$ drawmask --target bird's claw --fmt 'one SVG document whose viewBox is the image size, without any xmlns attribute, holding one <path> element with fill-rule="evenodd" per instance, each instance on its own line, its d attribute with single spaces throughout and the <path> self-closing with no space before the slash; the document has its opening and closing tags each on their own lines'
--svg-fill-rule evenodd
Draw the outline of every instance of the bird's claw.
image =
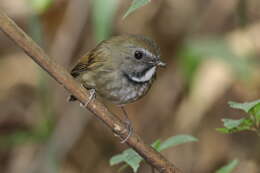
<svg viewBox="0 0 260 173">
<path fill-rule="evenodd" d="M 126 126 L 127 126 L 127 130 L 128 134 L 126 138 L 122 139 L 121 143 L 125 143 L 129 138 L 132 134 L 133 133 L 133 129 L 131 123 L 129 119 L 128 118 L 125 122 Z"/>
<path fill-rule="evenodd" d="M 88 101 L 84 103 L 80 103 L 80 106 L 83 107 L 87 107 L 87 106 L 95 97 L 96 92 L 95 89 L 90 89 L 89 92 L 90 92 L 90 96 Z"/>
</svg>

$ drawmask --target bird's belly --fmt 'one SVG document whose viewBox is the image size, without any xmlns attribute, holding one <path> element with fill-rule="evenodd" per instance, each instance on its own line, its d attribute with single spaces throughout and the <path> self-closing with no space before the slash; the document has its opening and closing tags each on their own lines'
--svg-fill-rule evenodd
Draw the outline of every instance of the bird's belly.
<svg viewBox="0 0 260 173">
<path fill-rule="evenodd" d="M 127 83 L 120 83 L 123 85 L 118 85 L 118 86 L 113 84 L 104 86 L 101 90 L 101 87 L 98 91 L 98 88 L 97 91 L 101 96 L 102 97 L 109 101 L 110 101 L 115 104 L 125 104 L 133 102 L 139 99 L 146 94 L 150 87 L 150 83 L 137 84 L 135 85 Z"/>
</svg>

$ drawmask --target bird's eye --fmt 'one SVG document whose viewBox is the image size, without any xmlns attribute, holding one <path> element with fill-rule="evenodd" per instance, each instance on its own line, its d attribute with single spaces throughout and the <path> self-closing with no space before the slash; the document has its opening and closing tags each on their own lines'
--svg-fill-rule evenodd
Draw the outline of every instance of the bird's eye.
<svg viewBox="0 0 260 173">
<path fill-rule="evenodd" d="M 140 60 L 141 59 L 143 58 L 143 52 L 139 51 L 136 51 L 134 55 L 136 59 Z"/>
</svg>

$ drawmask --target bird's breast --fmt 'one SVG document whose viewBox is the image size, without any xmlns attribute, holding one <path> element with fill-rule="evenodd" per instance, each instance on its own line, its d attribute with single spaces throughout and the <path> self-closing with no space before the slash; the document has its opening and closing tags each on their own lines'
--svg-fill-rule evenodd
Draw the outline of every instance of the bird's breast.
<svg viewBox="0 0 260 173">
<path fill-rule="evenodd" d="M 107 75 L 106 79 L 100 80 L 96 87 L 96 89 L 100 96 L 111 102 L 115 104 L 125 104 L 133 102 L 139 99 L 146 94 L 149 89 L 151 85 L 152 81 L 148 81 L 144 83 L 134 83 L 129 81 L 129 80 L 118 73 L 114 74 L 110 73 L 112 74 L 105 74 Z"/>
</svg>

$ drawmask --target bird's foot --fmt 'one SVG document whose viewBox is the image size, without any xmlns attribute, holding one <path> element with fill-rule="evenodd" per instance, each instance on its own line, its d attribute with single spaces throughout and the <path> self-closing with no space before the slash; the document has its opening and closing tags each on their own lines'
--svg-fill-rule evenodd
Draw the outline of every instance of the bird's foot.
<svg viewBox="0 0 260 173">
<path fill-rule="evenodd" d="M 88 101 L 84 103 L 80 103 L 80 106 L 83 107 L 87 107 L 88 104 L 94 99 L 96 94 L 96 90 L 94 89 L 90 89 L 89 92 L 90 92 L 90 96 Z"/>
<path fill-rule="evenodd" d="M 123 106 L 120 106 L 121 109 L 124 115 L 124 120 L 123 121 L 125 124 L 127 128 L 127 132 L 128 134 L 126 138 L 122 139 L 121 143 L 125 143 L 129 138 L 132 134 L 133 132 L 133 130 L 131 122 L 128 117 L 128 115 L 126 111 Z"/>
<path fill-rule="evenodd" d="M 127 129 L 127 133 L 128 133 L 127 137 L 123 139 L 122 137 L 121 143 L 125 143 L 129 138 L 132 134 L 133 132 L 133 130 L 131 122 L 129 119 L 125 120 L 124 122 L 126 125 Z"/>
</svg>

